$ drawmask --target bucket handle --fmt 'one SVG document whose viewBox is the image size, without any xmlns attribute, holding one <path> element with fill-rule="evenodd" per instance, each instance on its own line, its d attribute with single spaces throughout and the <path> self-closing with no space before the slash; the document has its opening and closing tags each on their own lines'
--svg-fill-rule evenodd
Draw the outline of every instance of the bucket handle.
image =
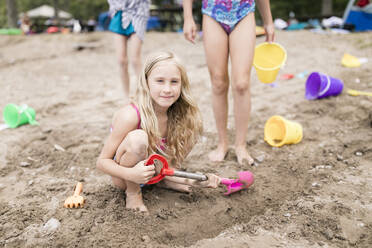
<svg viewBox="0 0 372 248">
<path fill-rule="evenodd" d="M 32 117 L 27 111 L 25 111 L 28 107 L 28 105 L 27 104 L 23 104 L 19 107 L 21 107 L 19 111 L 17 112 L 20 114 L 25 113 L 26 117 L 27 116 L 29 124 L 32 125 L 39 125 L 39 124 L 36 120 L 35 121 Z"/>
<path fill-rule="evenodd" d="M 326 76 L 327 78 L 327 84 L 325 88 L 320 92 L 318 93 L 318 97 L 321 97 L 322 96 L 329 90 L 331 83 L 330 77 L 328 75 Z"/>
</svg>

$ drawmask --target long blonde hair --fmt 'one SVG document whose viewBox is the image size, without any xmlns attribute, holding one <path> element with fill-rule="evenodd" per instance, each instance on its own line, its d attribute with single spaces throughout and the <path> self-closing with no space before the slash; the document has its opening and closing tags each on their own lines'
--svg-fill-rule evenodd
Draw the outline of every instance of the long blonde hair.
<svg viewBox="0 0 372 248">
<path fill-rule="evenodd" d="M 202 132 L 202 124 L 200 112 L 190 93 L 190 85 L 185 68 L 174 54 L 170 52 L 158 52 L 149 57 L 146 61 L 139 79 L 139 82 L 136 94 L 136 103 L 139 109 L 141 117 L 141 128 L 148 134 L 149 144 L 148 150 L 149 154 L 157 152 L 166 156 L 173 166 L 179 166 L 193 146 L 197 142 L 199 137 Z M 161 139 L 158 124 L 158 120 L 153 107 L 153 101 L 150 94 L 147 80 L 154 67 L 161 61 L 170 61 L 174 63 L 180 71 L 181 77 L 181 91 L 180 96 L 175 103 L 170 106 L 167 112 L 168 117 L 167 124 L 166 148 L 164 152 L 160 147 L 161 143 Z"/>
</svg>

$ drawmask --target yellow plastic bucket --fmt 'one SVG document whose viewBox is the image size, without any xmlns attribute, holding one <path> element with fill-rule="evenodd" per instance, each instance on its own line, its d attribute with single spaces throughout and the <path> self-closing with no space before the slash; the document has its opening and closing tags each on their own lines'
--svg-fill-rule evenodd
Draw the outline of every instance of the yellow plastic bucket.
<svg viewBox="0 0 372 248">
<path fill-rule="evenodd" d="M 287 56 L 286 50 L 278 43 L 269 43 L 265 42 L 256 46 L 253 64 L 256 70 L 257 75 L 259 80 L 263 83 L 270 83 L 274 82 L 281 67 L 285 64 Z"/>
<path fill-rule="evenodd" d="M 351 68 L 356 67 L 360 67 L 361 65 L 361 63 L 358 58 L 346 53 L 345 53 L 342 58 L 341 62 L 343 66 Z"/>
<path fill-rule="evenodd" d="M 280 147 L 286 144 L 296 144 L 301 141 L 303 136 L 303 132 L 301 124 L 296 122 L 287 120 L 280 116 L 273 116 L 269 118 L 265 124 L 264 131 L 264 138 L 267 143 L 272 146 L 276 147 Z"/>
</svg>

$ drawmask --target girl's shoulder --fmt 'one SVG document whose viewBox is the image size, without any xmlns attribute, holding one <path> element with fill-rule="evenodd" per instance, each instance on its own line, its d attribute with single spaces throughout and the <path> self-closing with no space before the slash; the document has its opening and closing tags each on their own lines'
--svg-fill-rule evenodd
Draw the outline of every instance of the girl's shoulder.
<svg viewBox="0 0 372 248">
<path fill-rule="evenodd" d="M 132 129 L 136 129 L 138 125 L 139 121 L 138 114 L 137 110 L 130 104 L 129 104 L 125 106 L 116 111 L 113 117 L 112 124 L 113 127 L 126 127 Z"/>
</svg>

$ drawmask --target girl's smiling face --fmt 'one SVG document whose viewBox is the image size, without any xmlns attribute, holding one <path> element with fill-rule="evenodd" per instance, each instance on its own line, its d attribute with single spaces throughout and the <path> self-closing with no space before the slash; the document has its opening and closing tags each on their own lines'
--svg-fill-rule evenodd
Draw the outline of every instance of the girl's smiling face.
<svg viewBox="0 0 372 248">
<path fill-rule="evenodd" d="M 150 73 L 147 80 L 150 93 L 152 99 L 154 104 L 154 107 L 158 107 L 167 109 L 174 103 L 175 103 L 180 96 L 181 92 L 181 75 L 180 71 L 177 66 L 173 62 L 169 60 L 164 60 L 166 61 L 161 61 L 156 64 Z"/>
</svg>

